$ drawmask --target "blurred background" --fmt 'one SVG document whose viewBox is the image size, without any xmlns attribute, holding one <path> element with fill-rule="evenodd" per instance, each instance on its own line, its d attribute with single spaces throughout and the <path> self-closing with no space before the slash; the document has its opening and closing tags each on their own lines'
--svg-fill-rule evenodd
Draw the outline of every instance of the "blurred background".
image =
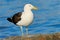
<svg viewBox="0 0 60 40">
<path fill-rule="evenodd" d="M 7 18 L 12 16 L 16 13 L 19 12 L 23 12 L 24 5 L 28 3 L 32 4 L 33 5 L 38 7 L 38 10 L 37 11 L 33 11 L 34 15 L 34 20 L 32 24 L 28 27 L 29 31 L 28 29 L 30 35 L 31 34 L 49 34 L 53 33 L 60 32 L 60 0 L 0 0 L 0 38 L 3 38 L 11 36 L 21 36 L 21 32 L 19 26 L 14 25 L 14 24 L 9 22 L 9 21 L 6 20 Z M 23 27 L 24 33 L 27 33 L 25 31 L 25 27 Z"/>
</svg>

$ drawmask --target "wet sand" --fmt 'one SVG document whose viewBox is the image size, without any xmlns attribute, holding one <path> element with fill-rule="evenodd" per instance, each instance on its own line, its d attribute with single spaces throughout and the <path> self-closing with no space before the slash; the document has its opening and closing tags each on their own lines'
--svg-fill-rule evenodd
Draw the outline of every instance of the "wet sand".
<svg viewBox="0 0 60 40">
<path fill-rule="evenodd" d="M 43 34 L 45 35 L 40 34 L 32 35 L 28 35 L 28 38 L 26 35 L 21 37 L 22 36 L 17 36 L 5 38 L 4 40 L 60 40 L 60 33 L 55 33 L 53 34 Z"/>
</svg>

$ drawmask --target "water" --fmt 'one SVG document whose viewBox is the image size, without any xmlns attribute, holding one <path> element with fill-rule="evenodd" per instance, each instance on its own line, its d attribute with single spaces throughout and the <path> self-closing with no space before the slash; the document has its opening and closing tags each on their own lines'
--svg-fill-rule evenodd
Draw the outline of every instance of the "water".
<svg viewBox="0 0 60 40">
<path fill-rule="evenodd" d="M 34 15 L 34 20 L 32 24 L 28 27 L 29 31 L 28 29 L 30 35 L 31 34 L 48 34 L 53 33 L 60 32 L 60 0 L 48 0 L 50 1 L 46 0 L 0 0 L 0 38 L 3 38 L 11 36 L 21 36 L 21 32 L 19 26 L 14 25 L 14 24 L 7 21 L 6 18 L 9 17 L 10 17 L 16 13 L 20 11 L 21 13 L 23 10 L 23 8 L 25 4 L 30 3 L 33 5 L 38 7 L 38 10 L 37 11 L 33 11 Z M 25 34 L 25 27 L 23 27 L 24 31 Z"/>
</svg>

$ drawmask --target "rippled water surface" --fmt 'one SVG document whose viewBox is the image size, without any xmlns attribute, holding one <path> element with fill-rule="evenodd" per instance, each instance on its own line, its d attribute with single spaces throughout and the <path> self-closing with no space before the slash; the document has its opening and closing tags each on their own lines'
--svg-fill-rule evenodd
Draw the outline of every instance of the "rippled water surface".
<svg viewBox="0 0 60 40">
<path fill-rule="evenodd" d="M 31 34 L 48 34 L 53 33 L 60 32 L 60 0 L 0 0 L 0 38 L 3 38 L 11 36 L 21 36 L 21 32 L 19 26 L 17 26 L 12 23 L 11 23 L 5 19 L 8 17 L 12 17 L 11 16 L 18 12 L 22 12 L 23 10 L 24 5 L 28 3 L 32 3 L 31 4 L 38 7 L 38 10 L 34 11 L 33 9 L 34 16 L 34 20 L 33 23 L 29 26 L 28 27 L 29 31 L 28 29 L 30 35 Z M 25 34 L 25 27 L 23 27 L 24 31 Z"/>
</svg>

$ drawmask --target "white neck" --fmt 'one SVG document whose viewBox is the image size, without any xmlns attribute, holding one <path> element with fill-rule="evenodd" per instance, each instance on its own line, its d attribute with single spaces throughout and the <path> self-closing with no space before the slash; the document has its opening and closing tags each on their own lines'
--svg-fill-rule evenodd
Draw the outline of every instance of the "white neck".
<svg viewBox="0 0 60 40">
<path fill-rule="evenodd" d="M 29 9 L 24 9 L 24 12 L 27 13 L 31 13 L 33 12 Z"/>
</svg>

